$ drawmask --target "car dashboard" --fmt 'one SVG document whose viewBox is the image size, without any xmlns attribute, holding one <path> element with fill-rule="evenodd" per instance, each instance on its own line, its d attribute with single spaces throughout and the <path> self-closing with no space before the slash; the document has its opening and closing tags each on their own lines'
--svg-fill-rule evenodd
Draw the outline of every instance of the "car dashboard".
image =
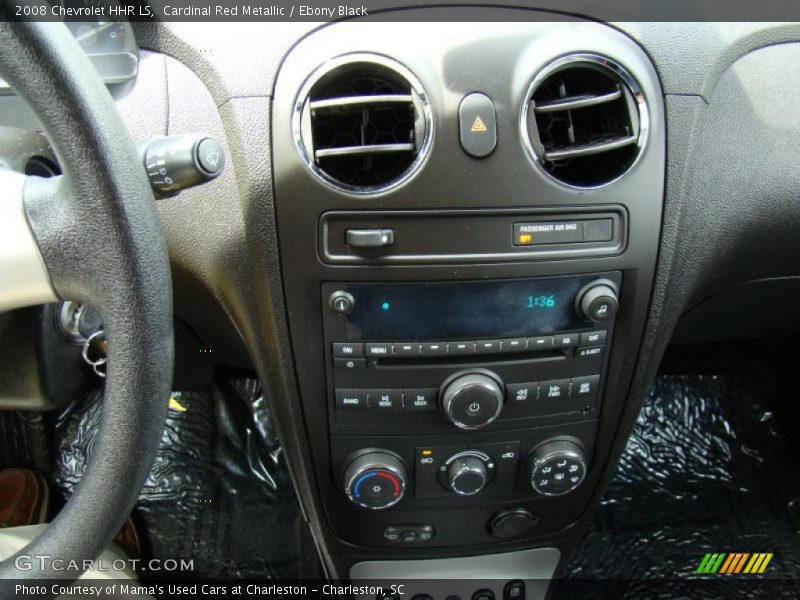
<svg viewBox="0 0 800 600">
<path fill-rule="evenodd" d="M 796 167 L 798 78 L 800 27 L 791 24 L 601 23 L 588 18 L 473 7 L 469 22 L 437 23 L 438 9 L 415 8 L 398 24 L 359 18 L 339 22 L 273 24 L 131 23 L 138 47 L 136 67 L 107 81 L 135 141 L 199 132 L 218 140 L 228 166 L 215 180 L 158 200 L 173 268 L 176 314 L 225 365 L 255 369 L 265 387 L 304 512 L 329 577 L 379 581 L 400 574 L 497 577 L 499 598 L 506 581 L 530 580 L 529 595 L 551 579 L 597 505 L 668 345 L 797 333 L 799 324 L 792 301 L 797 287 L 800 174 Z M 0 95 L 4 126 L 36 123 L 16 97 Z M 56 165 L 57 159 L 38 136 L 28 156 Z"/>
</svg>

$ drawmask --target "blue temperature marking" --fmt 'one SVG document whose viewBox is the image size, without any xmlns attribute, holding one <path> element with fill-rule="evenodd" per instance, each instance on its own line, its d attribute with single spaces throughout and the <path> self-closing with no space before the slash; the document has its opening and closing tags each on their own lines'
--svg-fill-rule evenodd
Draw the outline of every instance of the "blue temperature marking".
<svg viewBox="0 0 800 600">
<path fill-rule="evenodd" d="M 381 306 L 382 310 L 387 311 L 390 309 L 390 303 L 388 302 L 383 302 Z"/>
<path fill-rule="evenodd" d="M 363 481 L 368 478 L 377 476 L 376 472 L 368 472 L 357 479 L 353 487 L 354 496 L 357 498 L 360 498 L 360 486 Z"/>
</svg>

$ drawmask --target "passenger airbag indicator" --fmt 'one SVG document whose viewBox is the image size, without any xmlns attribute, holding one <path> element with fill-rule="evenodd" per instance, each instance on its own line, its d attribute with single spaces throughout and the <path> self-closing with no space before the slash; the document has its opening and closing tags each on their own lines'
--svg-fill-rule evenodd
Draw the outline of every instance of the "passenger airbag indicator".
<svg viewBox="0 0 800 600">
<path fill-rule="evenodd" d="M 515 223 L 513 227 L 513 246 L 529 246 L 551 244 L 560 244 L 611 241 L 613 233 L 613 221 L 609 219 L 594 219 L 592 220 L 555 221 L 528 222 L 524 223 Z"/>
</svg>

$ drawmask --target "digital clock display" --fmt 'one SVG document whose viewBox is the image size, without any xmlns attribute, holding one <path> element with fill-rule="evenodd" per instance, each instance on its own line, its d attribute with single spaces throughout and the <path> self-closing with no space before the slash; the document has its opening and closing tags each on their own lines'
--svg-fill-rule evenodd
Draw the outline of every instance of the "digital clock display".
<svg viewBox="0 0 800 600">
<path fill-rule="evenodd" d="M 353 310 L 347 317 L 348 340 L 441 340 L 501 337 L 520 337 L 551 333 L 586 326 L 575 312 L 574 301 L 577 291 L 593 277 L 566 277 L 549 279 L 413 284 L 350 284 L 345 288 L 355 299 Z"/>
</svg>

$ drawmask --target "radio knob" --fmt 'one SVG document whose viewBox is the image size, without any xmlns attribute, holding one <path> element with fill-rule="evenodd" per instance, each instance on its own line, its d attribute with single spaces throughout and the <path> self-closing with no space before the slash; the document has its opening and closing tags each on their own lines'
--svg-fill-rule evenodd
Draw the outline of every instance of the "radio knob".
<svg viewBox="0 0 800 600">
<path fill-rule="evenodd" d="M 459 495 L 467 496 L 476 494 L 482 490 L 487 483 L 488 477 L 486 467 L 483 461 L 476 457 L 472 456 L 462 456 L 454 459 L 450 464 L 448 471 L 448 485 L 451 491 Z"/>
<path fill-rule="evenodd" d="M 444 383 L 442 389 L 442 406 L 446 416 L 456 426 L 465 430 L 473 430 L 482 428 L 493 422 L 501 412 L 503 405 L 503 383 L 495 374 L 487 372 L 464 372 L 456 374 Z"/>
<path fill-rule="evenodd" d="M 362 451 L 353 455 L 349 460 L 344 472 L 344 490 L 349 500 L 360 507 L 376 510 L 386 509 L 398 503 L 404 495 L 406 482 L 406 471 L 404 463 L 400 457 L 390 451 L 378 449 Z"/>
<path fill-rule="evenodd" d="M 586 474 L 586 460 L 582 448 L 575 443 L 567 440 L 551 440 L 536 448 L 531 454 L 527 463 L 527 470 L 531 485 L 534 491 L 540 494 L 550 496 L 559 496 L 571 492 L 581 484 Z"/>
<path fill-rule="evenodd" d="M 576 297 L 576 308 L 581 317 L 587 320 L 597 323 L 602 323 L 611 320 L 617 312 L 619 306 L 616 285 L 609 280 L 604 279 L 600 279 L 586 285 L 581 289 Z"/>
</svg>

